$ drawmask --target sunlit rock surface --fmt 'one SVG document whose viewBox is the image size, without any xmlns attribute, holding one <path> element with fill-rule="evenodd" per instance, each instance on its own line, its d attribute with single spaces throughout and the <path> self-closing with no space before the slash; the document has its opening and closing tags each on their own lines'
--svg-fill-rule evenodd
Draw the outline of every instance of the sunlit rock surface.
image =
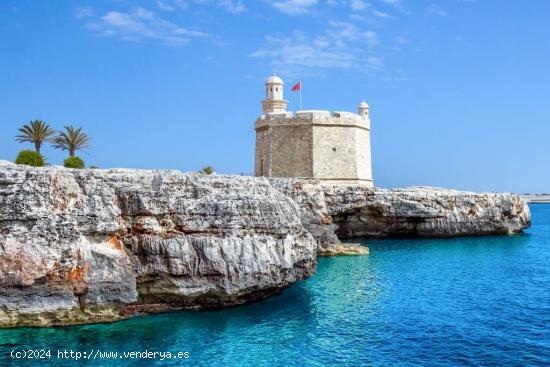
<svg viewBox="0 0 550 367">
<path fill-rule="evenodd" d="M 488 193 L 475 193 L 428 187 L 416 187 L 389 190 L 356 186 L 326 186 L 324 189 L 328 212 L 338 227 L 337 234 L 340 239 L 363 237 L 409 236 L 440 237 L 474 235 L 495 235 L 517 233 L 530 226 L 530 212 L 526 203 L 519 195 Z"/>
<path fill-rule="evenodd" d="M 167 309 L 213 307 L 236 305 L 270 295 L 298 280 L 309 277 L 315 272 L 317 244 L 313 237 L 302 225 L 299 206 L 287 196 L 272 187 L 267 179 L 249 177 L 209 176 L 168 171 L 112 170 L 71 170 L 53 167 L 36 169 L 2 163 L 0 169 L 0 326 L 51 325 L 114 320 L 139 312 L 158 311 Z"/>
</svg>

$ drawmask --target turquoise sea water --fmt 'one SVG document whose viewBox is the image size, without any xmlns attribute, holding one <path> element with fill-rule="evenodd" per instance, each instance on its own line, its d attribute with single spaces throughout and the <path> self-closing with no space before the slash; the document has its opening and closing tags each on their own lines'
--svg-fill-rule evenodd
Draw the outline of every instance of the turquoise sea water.
<svg viewBox="0 0 550 367">
<path fill-rule="evenodd" d="M 52 359 L 24 360 L 26 364 L 134 365 L 253 366 L 325 366 L 330 365 L 417 366 L 503 366 L 550 365 L 550 204 L 531 205 L 533 225 L 525 235 L 427 240 L 407 239 L 366 241 L 372 254 L 361 257 L 321 258 L 316 276 L 286 290 L 280 295 L 252 305 L 210 312 L 181 312 L 140 317 L 118 323 L 60 328 L 0 330 L 0 364 L 17 364 L 8 354 L 14 349 L 51 349 Z M 110 363 L 106 360 L 57 360 L 57 350 L 117 352 L 150 351 L 189 352 L 189 359 L 120 359 Z"/>
</svg>

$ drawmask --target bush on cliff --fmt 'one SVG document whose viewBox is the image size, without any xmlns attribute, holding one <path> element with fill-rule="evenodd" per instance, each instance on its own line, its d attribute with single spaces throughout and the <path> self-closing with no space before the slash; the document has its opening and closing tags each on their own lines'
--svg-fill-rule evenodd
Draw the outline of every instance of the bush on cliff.
<svg viewBox="0 0 550 367">
<path fill-rule="evenodd" d="M 205 166 L 207 167 L 203 167 L 199 172 L 207 175 L 210 175 L 214 173 L 214 168 L 211 166 Z"/>
<path fill-rule="evenodd" d="M 19 164 L 32 166 L 36 167 L 40 167 L 44 166 L 45 160 L 43 156 L 39 153 L 35 151 L 27 150 L 24 150 L 20 151 L 16 159 L 15 163 Z"/>
<path fill-rule="evenodd" d="M 64 160 L 64 167 L 69 168 L 83 169 L 85 166 L 83 161 L 80 157 L 76 156 L 72 157 L 70 157 Z"/>
</svg>

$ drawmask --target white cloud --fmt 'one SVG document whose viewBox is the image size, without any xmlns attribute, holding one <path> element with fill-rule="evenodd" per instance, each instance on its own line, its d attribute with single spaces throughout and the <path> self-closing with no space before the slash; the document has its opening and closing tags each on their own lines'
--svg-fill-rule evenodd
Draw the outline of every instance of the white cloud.
<svg viewBox="0 0 550 367">
<path fill-rule="evenodd" d="M 367 66 L 369 70 L 380 70 L 384 67 L 382 59 L 378 57 L 370 56 L 372 57 L 367 57 L 366 62 L 366 66 Z"/>
<path fill-rule="evenodd" d="M 245 11 L 246 9 L 244 5 L 243 1 L 237 0 L 218 0 L 218 4 L 227 11 L 231 13 L 239 13 Z"/>
<path fill-rule="evenodd" d="M 319 2 L 316 0 L 282 0 L 273 2 L 272 1 L 272 6 L 278 10 L 284 13 L 289 14 L 301 14 L 310 12 L 315 5 Z"/>
<path fill-rule="evenodd" d="M 368 31 L 364 33 L 364 37 L 365 41 L 369 47 L 374 47 L 378 45 L 379 45 L 380 42 L 377 34 L 373 31 Z"/>
<path fill-rule="evenodd" d="M 400 45 L 405 45 L 410 43 L 409 39 L 406 37 L 402 35 L 400 36 L 398 36 L 395 38 L 395 42 Z"/>
<path fill-rule="evenodd" d="M 381 70 L 383 66 L 381 58 L 374 56 L 371 51 L 380 43 L 377 33 L 370 31 L 363 31 L 350 23 L 339 21 L 330 21 L 326 30 L 316 36 L 309 36 L 301 32 L 294 32 L 290 37 L 272 36 L 266 38 L 267 46 L 260 49 L 250 54 L 249 57 L 261 59 L 280 70 L 285 70 L 287 74 L 311 72 L 315 69 L 329 68 L 352 69 L 367 71 Z"/>
<path fill-rule="evenodd" d="M 379 18 L 391 18 L 393 17 L 389 14 L 381 11 L 375 10 L 373 10 L 373 15 Z"/>
<path fill-rule="evenodd" d="M 187 9 L 194 5 L 214 5 L 219 7 L 230 13 L 239 13 L 247 10 L 244 4 L 244 0 L 156 0 L 157 6 L 162 10 L 168 11 L 172 11 L 178 8 L 183 9 Z"/>
<path fill-rule="evenodd" d="M 404 8 L 400 0 L 379 0 L 384 4 L 389 5 L 399 10 L 404 11 Z"/>
<path fill-rule="evenodd" d="M 360 0 L 351 0 L 350 4 L 351 8 L 355 11 L 360 11 L 365 9 L 370 5 L 365 2 L 366 1 Z"/>
<path fill-rule="evenodd" d="M 444 17 L 448 16 L 448 13 L 436 4 L 432 4 L 427 7 L 427 9 L 428 13 Z"/>
<path fill-rule="evenodd" d="M 142 39 L 156 39 L 171 44 L 184 44 L 189 42 L 193 39 L 207 37 L 207 34 L 199 31 L 190 30 L 158 17 L 155 13 L 142 8 L 137 8 L 129 12 L 110 11 L 102 15 L 89 20 L 86 24 L 87 27 L 102 36 L 114 36 L 119 37 L 125 40 L 138 41 Z"/>
<path fill-rule="evenodd" d="M 175 10 L 175 7 L 164 2 L 160 0 L 156 0 L 156 3 L 159 9 L 166 11 L 171 11 Z"/>
<path fill-rule="evenodd" d="M 89 7 L 80 7 L 76 9 L 75 13 L 75 17 L 79 19 L 83 18 L 92 17 L 95 13 L 93 9 Z"/>
<path fill-rule="evenodd" d="M 349 15 L 349 18 L 353 20 L 363 22 L 368 20 L 368 18 L 362 15 L 356 14 L 357 13 L 353 13 Z"/>
</svg>

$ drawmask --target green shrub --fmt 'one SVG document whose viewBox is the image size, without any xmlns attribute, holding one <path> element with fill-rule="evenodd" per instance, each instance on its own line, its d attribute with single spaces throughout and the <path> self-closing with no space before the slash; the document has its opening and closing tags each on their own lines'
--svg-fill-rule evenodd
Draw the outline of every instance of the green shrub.
<svg viewBox="0 0 550 367">
<path fill-rule="evenodd" d="M 24 150 L 20 151 L 16 159 L 15 163 L 19 164 L 32 166 L 36 167 L 40 167 L 44 166 L 45 160 L 43 156 L 39 153 L 35 151 L 27 150 Z"/>
<path fill-rule="evenodd" d="M 203 167 L 200 172 L 204 174 L 211 175 L 213 172 L 214 174 L 214 168 L 211 166 L 205 166 L 207 167 Z"/>
<path fill-rule="evenodd" d="M 95 165 L 92 165 L 88 167 L 91 169 L 99 169 L 101 168 Z"/>
<path fill-rule="evenodd" d="M 83 169 L 85 167 L 84 163 L 80 157 L 76 156 L 72 157 L 70 157 L 64 160 L 64 167 L 69 168 Z"/>
</svg>

